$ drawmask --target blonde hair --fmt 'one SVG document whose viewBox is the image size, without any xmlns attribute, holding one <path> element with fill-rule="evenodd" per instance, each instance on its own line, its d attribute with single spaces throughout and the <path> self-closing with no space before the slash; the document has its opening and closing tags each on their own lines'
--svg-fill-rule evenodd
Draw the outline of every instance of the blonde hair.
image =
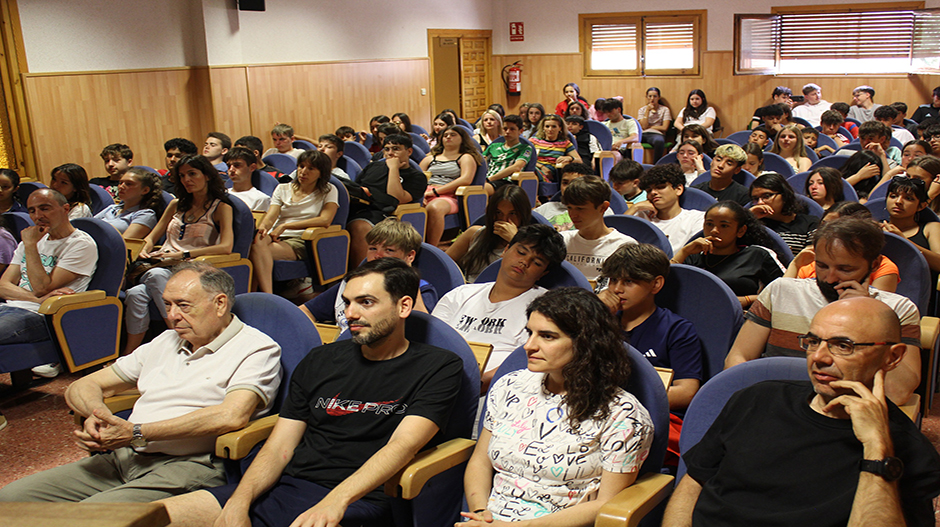
<svg viewBox="0 0 940 527">
<path fill-rule="evenodd" d="M 779 143 L 779 139 L 782 133 L 786 131 L 791 131 L 796 137 L 796 145 L 792 154 L 798 165 L 800 159 L 806 157 L 805 146 L 801 129 L 795 125 L 786 125 L 778 133 L 771 149 L 771 153 L 781 155 L 781 149 Z"/>
</svg>

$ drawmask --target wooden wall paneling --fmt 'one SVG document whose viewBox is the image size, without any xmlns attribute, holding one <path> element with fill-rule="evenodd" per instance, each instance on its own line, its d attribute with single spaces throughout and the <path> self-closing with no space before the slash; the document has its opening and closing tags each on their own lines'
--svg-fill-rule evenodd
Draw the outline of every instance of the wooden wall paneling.
<svg viewBox="0 0 940 527">
<path fill-rule="evenodd" d="M 704 52 L 701 77 L 652 77 L 620 78 L 584 77 L 580 54 L 510 55 L 494 55 L 491 78 L 498 79 L 503 66 L 520 59 L 523 63 L 522 95 L 510 97 L 501 89 L 494 90 L 495 101 L 505 105 L 508 113 L 516 112 L 521 102 L 541 102 L 549 112 L 563 99 L 562 88 L 567 82 L 576 82 L 581 88 L 582 94 L 592 105 L 596 98 L 620 95 L 624 97 L 624 113 L 632 115 L 644 104 L 646 88 L 653 86 L 659 87 L 674 116 L 684 106 L 689 91 L 698 87 L 705 92 L 710 105 L 714 106 L 724 127 L 723 136 L 744 129 L 755 109 L 769 103 L 772 90 L 776 85 L 786 85 L 796 93 L 801 93 L 802 86 L 813 81 L 823 87 L 823 97 L 830 102 L 841 101 L 851 103 L 851 90 L 861 84 L 871 85 L 876 91 L 875 101 L 884 104 L 899 101 L 907 102 L 911 113 L 917 105 L 929 102 L 932 89 L 940 83 L 936 76 L 922 75 L 898 76 L 835 76 L 831 77 L 789 76 L 784 77 L 762 76 L 733 76 L 733 51 Z"/>
<path fill-rule="evenodd" d="M 41 180 L 48 181 L 50 168 L 66 162 L 78 163 L 85 167 L 91 178 L 104 174 L 99 153 L 105 145 L 117 142 L 128 144 L 135 153 L 134 163 L 161 169 L 164 165 L 163 141 L 173 137 L 186 137 L 201 145 L 201 140 L 211 127 L 211 101 L 209 97 L 209 78 L 207 68 L 182 68 L 163 70 L 77 74 L 23 75 Z"/>
<path fill-rule="evenodd" d="M 245 135 L 255 135 L 266 141 L 268 134 L 255 132 L 269 132 L 269 130 L 253 130 L 251 124 L 250 103 L 247 77 L 248 73 L 248 66 L 237 66 L 239 67 L 210 68 L 209 72 L 213 115 L 212 130 L 220 131 L 229 135 L 233 141 Z"/>
<path fill-rule="evenodd" d="M 431 118 L 430 97 L 421 95 L 419 91 L 429 85 L 428 59 L 409 60 L 250 66 L 248 78 L 252 128 L 268 147 L 273 146 L 270 139 L 270 129 L 276 121 L 290 124 L 298 134 L 314 137 L 335 131 L 339 126 L 348 125 L 358 130 L 366 130 L 371 117 L 377 114 L 391 115 L 396 112 L 406 112 L 415 124 L 430 130 Z"/>
</svg>

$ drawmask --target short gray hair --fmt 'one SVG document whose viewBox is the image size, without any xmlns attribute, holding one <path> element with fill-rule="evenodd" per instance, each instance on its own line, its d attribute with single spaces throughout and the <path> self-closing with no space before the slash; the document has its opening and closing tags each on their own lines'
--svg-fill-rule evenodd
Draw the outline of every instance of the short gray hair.
<svg viewBox="0 0 940 527">
<path fill-rule="evenodd" d="M 201 261 L 185 261 L 173 267 L 172 272 L 174 276 L 184 271 L 193 271 L 199 276 L 200 284 L 204 290 L 214 296 L 217 294 L 224 294 L 229 300 L 229 309 L 231 309 L 235 301 L 235 287 L 233 278 L 225 271 L 215 267 L 208 263 Z"/>
</svg>

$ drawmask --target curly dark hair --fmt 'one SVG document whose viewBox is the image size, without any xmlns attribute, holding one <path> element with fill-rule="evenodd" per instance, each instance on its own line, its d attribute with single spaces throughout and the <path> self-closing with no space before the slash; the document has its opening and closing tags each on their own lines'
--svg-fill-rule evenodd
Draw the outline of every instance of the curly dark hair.
<svg viewBox="0 0 940 527">
<path fill-rule="evenodd" d="M 69 204 L 73 206 L 78 203 L 91 204 L 89 181 L 86 171 L 82 166 L 74 163 L 65 163 L 52 169 L 51 174 L 54 177 L 57 172 L 61 172 L 67 176 L 74 189 L 73 195 L 69 198 Z"/>
<path fill-rule="evenodd" d="M 166 205 L 163 198 L 161 181 L 157 175 L 141 168 L 137 167 L 131 167 L 125 174 L 132 177 L 140 183 L 143 188 L 147 188 L 150 190 L 143 195 L 139 204 L 141 210 L 145 209 L 149 209 L 153 210 L 157 217 L 161 217 Z"/>
<path fill-rule="evenodd" d="M 224 203 L 231 204 L 223 181 L 218 171 L 205 156 L 199 155 L 195 156 L 183 156 L 172 170 L 172 178 L 175 182 L 175 193 L 178 198 L 177 211 L 182 212 L 189 211 L 193 206 L 193 194 L 189 193 L 182 184 L 179 172 L 183 166 L 189 166 L 201 172 L 206 177 L 207 185 L 207 195 L 205 206 L 207 210 L 215 200 L 220 200 Z"/>
<path fill-rule="evenodd" d="M 532 301 L 526 309 L 527 318 L 535 311 L 547 318 L 572 340 L 573 358 L 562 370 L 566 392 L 562 402 L 567 405 L 569 425 L 575 430 L 586 419 L 602 420 L 609 416 L 609 406 L 619 390 L 629 380 L 631 369 L 620 331 L 606 306 L 592 293 L 579 287 L 568 287 L 551 290 Z"/>
<path fill-rule="evenodd" d="M 745 234 L 738 239 L 738 245 L 743 246 L 758 245 L 766 247 L 771 247 L 771 237 L 767 234 L 766 227 L 753 214 L 738 203 L 730 200 L 726 200 L 715 203 L 708 208 L 705 214 L 706 218 L 709 212 L 717 208 L 725 208 L 732 212 L 739 227 L 743 225 L 747 227 Z"/>
</svg>

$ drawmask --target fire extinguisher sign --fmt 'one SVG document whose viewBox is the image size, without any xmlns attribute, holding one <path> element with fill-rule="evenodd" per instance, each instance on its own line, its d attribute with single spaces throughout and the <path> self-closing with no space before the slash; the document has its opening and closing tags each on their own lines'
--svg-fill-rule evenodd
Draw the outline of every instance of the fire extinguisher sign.
<svg viewBox="0 0 940 527">
<path fill-rule="evenodd" d="M 509 26 L 510 26 L 510 41 L 515 42 L 519 42 L 524 41 L 524 27 L 523 22 L 511 22 Z"/>
</svg>

